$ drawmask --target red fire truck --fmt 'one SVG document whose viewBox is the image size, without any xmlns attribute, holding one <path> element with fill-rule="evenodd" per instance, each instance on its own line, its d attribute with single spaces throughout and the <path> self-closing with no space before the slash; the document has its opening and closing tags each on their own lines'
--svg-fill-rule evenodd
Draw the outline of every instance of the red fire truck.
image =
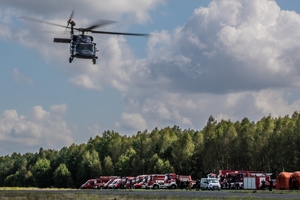
<svg viewBox="0 0 300 200">
<path fill-rule="evenodd" d="M 246 170 L 219 170 L 219 173 L 218 178 L 221 185 L 221 188 L 225 189 L 256 189 L 257 186 L 259 190 L 259 186 L 261 182 L 269 180 L 272 173 L 263 172 L 259 172 Z M 251 184 L 251 188 L 250 187 Z"/>
<path fill-rule="evenodd" d="M 80 188 L 83 189 L 97 189 L 104 188 L 104 184 L 110 180 L 110 179 L 114 179 L 118 177 L 116 176 L 100 176 L 99 178 L 95 179 L 89 179 L 86 183 L 82 184 Z"/>
<path fill-rule="evenodd" d="M 173 173 L 167 173 L 169 174 L 165 174 L 164 184 L 165 188 L 169 188 L 173 189 L 180 188 L 186 188 L 190 185 L 188 184 L 192 184 L 191 187 L 193 187 L 194 182 L 192 180 L 191 176 L 187 175 L 177 175 Z"/>
<path fill-rule="evenodd" d="M 152 174 L 148 176 L 147 183 L 145 184 L 145 188 L 155 189 L 164 188 L 165 188 L 164 183 L 165 175 L 163 174 Z M 144 185 L 143 186 L 144 188 Z"/>
<path fill-rule="evenodd" d="M 123 177 L 122 180 L 122 187 L 123 185 L 122 189 L 123 188 L 131 189 L 133 186 L 132 180 L 137 177 Z"/>
<path fill-rule="evenodd" d="M 132 182 L 133 186 L 131 186 L 135 189 L 141 189 L 144 183 L 145 184 L 147 181 L 148 175 L 140 175 L 136 177 L 132 180 Z"/>
</svg>

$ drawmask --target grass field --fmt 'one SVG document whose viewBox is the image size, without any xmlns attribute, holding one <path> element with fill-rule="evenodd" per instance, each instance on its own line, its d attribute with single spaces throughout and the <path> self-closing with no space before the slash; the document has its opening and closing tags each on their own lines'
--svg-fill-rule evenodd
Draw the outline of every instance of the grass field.
<svg viewBox="0 0 300 200">
<path fill-rule="evenodd" d="M 96 200 L 100 199 L 107 200 L 127 200 L 131 199 L 138 200 L 150 200 L 174 199 L 179 200 L 183 199 L 194 200 L 202 200 L 206 199 L 208 200 L 217 199 L 222 200 L 235 199 L 233 200 L 242 199 L 263 199 L 261 198 L 252 197 L 253 191 L 249 190 L 222 190 L 227 194 L 228 191 L 229 196 L 224 197 L 216 196 L 209 196 L 213 194 L 213 193 L 206 192 L 207 196 L 201 197 L 191 197 L 184 195 L 190 192 L 197 192 L 195 191 L 186 191 L 174 190 L 173 193 L 180 193 L 179 197 L 175 195 L 169 196 L 164 196 L 156 195 L 156 193 L 163 192 L 162 190 L 153 191 L 153 194 L 142 194 L 135 192 L 138 190 L 128 190 L 128 193 L 124 194 L 120 194 L 112 192 L 110 194 L 106 194 L 99 192 L 90 192 L 86 190 L 68 189 L 49 189 L 27 188 L 0 188 L 0 200 L 8 200 L 12 199 L 25 200 L 69 200 L 73 199 L 84 200 Z M 289 195 L 291 194 L 296 195 L 296 199 L 300 199 L 300 193 L 298 190 L 294 191 L 278 190 L 274 190 L 272 194 L 281 194 L 283 199 L 285 199 L 285 195 Z M 269 191 L 259 190 L 254 193 L 261 194 L 269 194 Z M 240 193 L 247 194 L 246 197 L 235 196 Z M 268 197 L 264 199 L 278 199 L 267 196 Z"/>
</svg>

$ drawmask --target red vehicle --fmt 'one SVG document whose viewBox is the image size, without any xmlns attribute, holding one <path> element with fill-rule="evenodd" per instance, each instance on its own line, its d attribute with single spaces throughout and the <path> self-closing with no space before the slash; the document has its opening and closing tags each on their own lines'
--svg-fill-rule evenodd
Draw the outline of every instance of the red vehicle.
<svg viewBox="0 0 300 200">
<path fill-rule="evenodd" d="M 95 179 L 91 179 L 86 182 L 87 183 L 82 184 L 80 188 L 83 189 L 95 189 L 104 188 L 105 183 L 109 181 L 110 179 L 114 179 L 118 177 L 116 176 L 100 176 L 99 178 Z"/>
<path fill-rule="evenodd" d="M 147 181 L 148 177 L 148 175 L 140 175 L 134 178 L 136 179 L 133 179 L 134 185 L 133 183 L 133 188 L 136 189 L 141 189 L 143 187 L 143 183 L 144 185 Z"/>
<path fill-rule="evenodd" d="M 124 188 L 129 189 L 133 188 L 133 185 L 135 182 L 136 177 L 127 177 L 126 182 L 124 186 Z"/>
<path fill-rule="evenodd" d="M 101 176 L 97 179 L 100 180 L 98 184 L 96 184 L 96 188 L 101 189 L 105 188 L 104 187 L 105 182 L 106 183 L 111 179 L 115 179 L 118 177 L 116 176 Z"/>
<path fill-rule="evenodd" d="M 135 177 L 122 177 L 121 186 L 120 188 L 124 189 L 125 187 L 126 189 L 126 185 L 128 181 L 128 187 L 131 187 L 131 180 Z"/>
<path fill-rule="evenodd" d="M 177 175 L 173 173 L 169 173 L 165 175 L 164 184 L 165 188 L 169 188 L 173 189 L 180 188 L 187 188 L 190 184 L 194 184 L 194 182 L 192 180 L 191 176 L 187 175 Z"/>
<path fill-rule="evenodd" d="M 117 178 L 113 178 L 111 179 L 103 185 L 103 189 L 108 189 L 110 184 Z"/>
<path fill-rule="evenodd" d="M 219 170 L 219 176 L 218 174 L 219 181 L 221 185 L 221 188 L 226 189 L 244 189 L 244 178 L 257 177 L 261 177 L 262 180 L 268 181 L 272 173 L 262 172 L 251 171 L 245 170 Z"/>
<path fill-rule="evenodd" d="M 165 176 L 164 174 L 153 174 L 149 176 L 148 177 L 146 188 L 154 189 L 165 188 L 164 182 Z"/>
<path fill-rule="evenodd" d="M 108 189 L 118 189 L 122 188 L 122 179 L 115 179 L 115 180 L 111 182 L 108 186 Z"/>
<path fill-rule="evenodd" d="M 79 189 L 95 189 L 97 183 L 97 179 L 90 179 L 79 187 L 81 188 Z"/>
</svg>

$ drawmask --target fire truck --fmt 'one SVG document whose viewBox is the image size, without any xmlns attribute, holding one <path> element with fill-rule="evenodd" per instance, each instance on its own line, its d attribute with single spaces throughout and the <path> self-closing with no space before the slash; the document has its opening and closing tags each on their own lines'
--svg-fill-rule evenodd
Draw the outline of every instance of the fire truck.
<svg viewBox="0 0 300 200">
<path fill-rule="evenodd" d="M 122 187 L 122 179 L 118 178 L 116 179 L 109 184 L 108 185 L 108 189 L 121 189 Z"/>
<path fill-rule="evenodd" d="M 108 181 L 109 182 L 104 183 L 102 187 L 99 188 L 101 189 L 108 189 L 110 184 L 117 178 L 113 178 Z"/>
<path fill-rule="evenodd" d="M 133 186 L 133 179 L 137 178 L 135 177 L 130 177 L 132 176 L 128 177 L 123 177 L 122 180 L 122 188 L 124 188 L 131 189 Z"/>
<path fill-rule="evenodd" d="M 165 188 L 175 189 L 178 188 L 186 188 L 190 185 L 188 184 L 192 184 L 191 188 L 195 184 L 192 180 L 191 176 L 187 175 L 177 175 L 173 173 L 167 173 L 169 174 L 165 174 L 164 184 Z"/>
<path fill-rule="evenodd" d="M 165 188 L 164 182 L 165 176 L 164 174 L 153 174 L 149 175 L 147 179 L 147 183 L 141 187 L 144 187 L 142 188 L 154 189 Z"/>
<path fill-rule="evenodd" d="M 85 183 L 80 186 L 80 189 L 94 189 L 98 183 L 97 179 L 89 179 L 89 180 L 85 182 Z"/>
<path fill-rule="evenodd" d="M 269 180 L 272 173 L 264 172 L 260 172 L 244 170 L 219 170 L 219 173 L 218 178 L 222 189 L 259 189 L 261 183 Z"/>
<path fill-rule="evenodd" d="M 105 183 L 107 183 L 110 179 L 114 179 L 118 177 L 116 176 L 100 176 L 99 178 L 95 179 L 90 179 L 83 184 L 82 184 L 80 188 L 83 189 L 97 189 L 104 188 Z"/>
<path fill-rule="evenodd" d="M 132 187 L 135 189 L 141 189 L 144 183 L 145 184 L 147 181 L 148 175 L 140 175 L 136 177 L 132 180 Z"/>
</svg>

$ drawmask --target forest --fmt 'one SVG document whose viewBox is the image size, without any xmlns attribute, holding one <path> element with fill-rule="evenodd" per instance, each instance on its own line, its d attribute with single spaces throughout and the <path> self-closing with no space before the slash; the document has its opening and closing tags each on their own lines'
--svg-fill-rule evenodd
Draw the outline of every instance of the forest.
<svg viewBox="0 0 300 200">
<path fill-rule="evenodd" d="M 0 186 L 33 187 L 79 188 L 79 186 L 89 179 L 104 175 L 133 176 L 144 174 L 173 172 L 179 174 L 190 175 L 195 179 L 204 177 L 209 173 L 217 173 L 221 169 L 264 171 L 273 173 L 274 178 L 282 171 L 300 171 L 300 115 L 297 111 L 291 115 L 275 118 L 270 115 L 263 118 L 256 122 L 251 121 L 247 118 L 234 122 L 227 120 L 216 121 L 211 115 L 202 130 L 181 129 L 177 125 L 160 129 L 156 128 L 151 131 L 145 130 L 130 136 L 122 135 L 117 132 L 107 130 L 100 135 L 90 139 L 86 144 L 73 144 L 68 147 L 63 147 L 59 150 L 39 148 L 39 152 L 22 154 L 15 152 L 10 155 L 0 156 Z"/>
</svg>

